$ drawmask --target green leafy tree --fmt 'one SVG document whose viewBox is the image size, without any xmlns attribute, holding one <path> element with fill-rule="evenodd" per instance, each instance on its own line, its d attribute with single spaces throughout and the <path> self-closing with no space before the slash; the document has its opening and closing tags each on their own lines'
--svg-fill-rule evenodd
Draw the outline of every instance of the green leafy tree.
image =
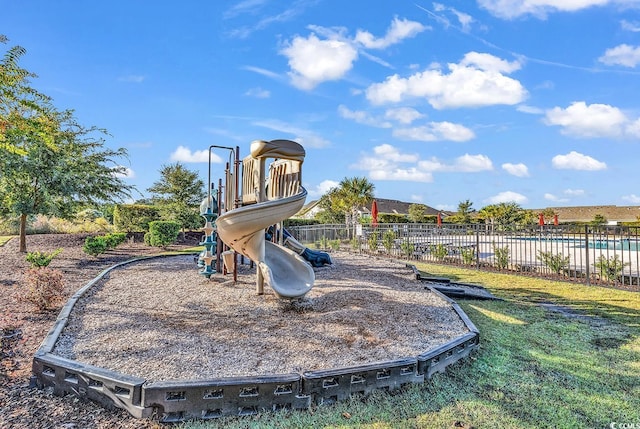
<svg viewBox="0 0 640 429">
<path fill-rule="evenodd" d="M 520 205 L 514 202 L 501 202 L 503 203 L 494 204 L 483 207 L 478 213 L 478 218 L 484 220 L 490 230 L 499 229 L 504 230 L 522 222 L 525 217 L 525 210 L 522 209 Z"/>
<path fill-rule="evenodd" d="M 471 223 L 471 214 L 473 211 L 473 207 L 472 209 L 473 203 L 469 199 L 462 201 L 458 204 L 457 217 L 456 217 L 461 223 L 466 224 Z"/>
<path fill-rule="evenodd" d="M 607 223 L 607 220 L 605 216 L 601 214 L 595 214 L 593 219 L 590 223 L 595 226 L 603 225 Z"/>
<path fill-rule="evenodd" d="M 346 178 L 341 181 L 338 187 L 331 190 L 326 194 L 325 205 L 334 213 L 341 213 L 346 225 L 353 228 L 355 236 L 355 228 L 358 222 L 358 210 L 362 207 L 369 206 L 373 200 L 374 196 L 374 185 L 365 178 L 361 177 L 356 177 L 352 178 Z"/>
<path fill-rule="evenodd" d="M 123 149 L 112 150 L 103 148 L 106 131 L 93 127 L 86 128 L 77 122 L 71 110 L 59 111 L 52 106 L 49 99 L 31 88 L 27 79 L 33 75 L 18 67 L 16 62 L 24 53 L 23 49 L 11 48 L 0 63 L 0 79 L 2 95 L 0 105 L 0 216 L 19 218 L 19 252 L 27 253 L 26 238 L 27 218 L 35 214 L 52 215 L 68 219 L 83 205 L 95 205 L 129 197 L 133 187 L 123 181 L 125 169 L 114 161 L 118 158 L 127 156 Z"/>
<path fill-rule="evenodd" d="M 408 210 L 408 218 L 410 222 L 417 223 L 422 223 L 426 221 L 426 216 L 427 206 L 423 204 L 416 204 L 418 203 L 409 205 Z"/>
<path fill-rule="evenodd" d="M 162 166 L 160 171 L 161 179 L 147 189 L 152 195 L 152 201 L 160 208 L 163 219 L 176 221 L 180 224 L 183 232 L 186 229 L 194 229 L 202 226 L 202 219 L 199 213 L 199 206 L 202 200 L 207 196 L 206 189 L 204 182 L 198 177 L 198 173 L 187 169 L 181 163 L 177 162 L 176 163 Z"/>
</svg>

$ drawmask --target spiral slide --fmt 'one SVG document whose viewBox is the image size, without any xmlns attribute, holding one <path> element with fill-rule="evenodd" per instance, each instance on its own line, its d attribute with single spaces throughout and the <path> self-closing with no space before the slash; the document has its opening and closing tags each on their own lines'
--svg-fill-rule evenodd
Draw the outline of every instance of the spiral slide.
<svg viewBox="0 0 640 429">
<path fill-rule="evenodd" d="M 223 241 L 234 250 L 255 262 L 264 280 L 280 298 L 294 298 L 301 297 L 310 291 L 314 284 L 315 276 L 313 269 L 300 255 L 287 248 L 265 240 L 265 229 L 297 213 L 303 206 L 308 192 L 301 186 L 300 192 L 291 196 L 244 206 L 231 210 L 221 215 L 216 222 L 218 234 Z"/>
</svg>

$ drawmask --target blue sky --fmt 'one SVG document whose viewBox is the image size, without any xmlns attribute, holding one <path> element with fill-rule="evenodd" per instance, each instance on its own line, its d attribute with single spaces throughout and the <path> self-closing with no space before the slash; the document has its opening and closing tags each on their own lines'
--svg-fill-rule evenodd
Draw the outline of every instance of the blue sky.
<svg viewBox="0 0 640 429">
<path fill-rule="evenodd" d="M 80 122 L 109 130 L 108 146 L 128 149 L 128 181 L 143 194 L 159 177 L 161 166 L 180 161 L 206 181 L 209 145 L 239 146 L 242 158 L 248 154 L 251 140 L 292 139 L 306 147 L 302 178 L 311 202 L 346 177 L 367 177 L 375 186 L 376 197 L 421 203 L 444 210 L 455 210 L 459 202 L 470 199 L 474 208 L 511 200 L 526 208 L 611 204 L 640 205 L 640 187 L 636 171 L 640 155 L 640 0 L 461 0 L 441 2 L 406 1 L 268 0 L 167 2 L 145 1 L 0 0 L 0 33 L 28 50 L 20 64 L 39 75 L 31 84 L 52 97 L 59 108 L 73 108 Z M 213 151 L 212 179 L 222 176 L 227 152 Z"/>
</svg>

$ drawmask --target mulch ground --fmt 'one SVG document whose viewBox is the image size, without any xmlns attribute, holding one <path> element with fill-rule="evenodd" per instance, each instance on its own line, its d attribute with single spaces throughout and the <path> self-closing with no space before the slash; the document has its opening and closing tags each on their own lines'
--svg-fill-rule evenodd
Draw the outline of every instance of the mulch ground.
<svg viewBox="0 0 640 429">
<path fill-rule="evenodd" d="M 14 238 L 0 248 L 0 331 L 2 335 L 0 346 L 0 428 L 45 428 L 49 429 L 112 428 L 157 428 L 162 426 L 152 421 L 135 419 L 123 410 L 107 410 L 91 402 L 81 402 L 73 396 L 61 397 L 53 396 L 50 391 L 30 388 L 32 358 L 56 319 L 59 311 L 67 298 L 106 268 L 134 257 L 153 254 L 160 251 L 139 242 L 128 241 L 114 249 L 96 258 L 83 253 L 82 247 L 87 234 L 40 234 L 27 236 L 27 250 L 49 252 L 62 247 L 62 252 L 52 260 L 50 267 L 63 271 L 65 283 L 65 295 L 57 309 L 45 312 L 38 312 L 33 305 L 20 299 L 25 291 L 24 273 L 29 267 L 24 254 L 18 252 L 18 239 Z M 197 237 L 189 237 L 170 247 L 169 251 L 197 245 Z"/>
</svg>

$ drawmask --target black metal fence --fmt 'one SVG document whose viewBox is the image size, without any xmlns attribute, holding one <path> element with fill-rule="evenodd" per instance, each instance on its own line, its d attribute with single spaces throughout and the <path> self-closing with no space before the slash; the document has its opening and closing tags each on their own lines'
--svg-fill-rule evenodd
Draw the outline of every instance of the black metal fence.
<svg viewBox="0 0 640 429">
<path fill-rule="evenodd" d="M 582 282 L 586 284 L 626 285 L 640 289 L 640 232 L 639 227 L 575 225 L 548 225 L 524 228 L 520 227 L 498 227 L 482 224 L 459 225 L 413 224 L 402 223 L 398 224 L 381 224 L 376 227 L 359 225 L 354 228 L 348 228 L 343 224 L 300 226 L 290 228 L 290 232 L 302 243 L 308 246 L 323 249 L 339 249 L 385 255 L 403 259 L 465 266 L 480 269 L 506 271 L 534 276 Z"/>
</svg>

